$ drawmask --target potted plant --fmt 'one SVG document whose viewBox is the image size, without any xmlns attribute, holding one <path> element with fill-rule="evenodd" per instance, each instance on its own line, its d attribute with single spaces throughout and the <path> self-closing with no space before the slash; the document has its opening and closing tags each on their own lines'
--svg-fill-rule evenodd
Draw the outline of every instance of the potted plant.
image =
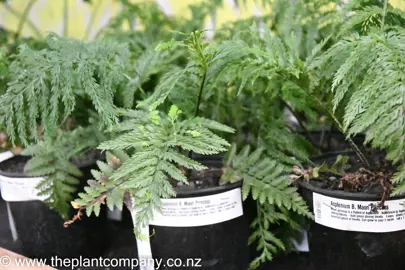
<svg viewBox="0 0 405 270">
<path fill-rule="evenodd" d="M 289 181 L 288 172 L 291 167 L 272 158 L 267 149 L 259 148 L 249 155 L 248 146 L 237 155 L 235 147 L 229 150 L 226 164 L 204 157 L 200 155 L 214 155 L 228 150 L 230 144 L 213 132 L 234 133 L 232 128 L 201 116 L 216 97 L 207 91 L 214 88 L 216 83 L 221 83 L 221 76 L 234 69 L 251 49 L 243 42 L 234 40 L 217 44 L 202 42 L 202 32 L 193 32 L 182 41 L 173 40 L 157 46 L 157 50 L 180 47 L 187 47 L 191 58 L 185 68 L 173 70 L 164 76 L 151 95 L 139 103 L 136 110 L 118 110 L 122 119 L 113 130 L 116 134 L 112 140 L 103 142 L 98 148 L 112 152 L 108 164 L 99 162 L 100 171 L 93 171 L 95 180 L 90 181 L 85 193 L 79 193 L 80 198 L 71 203 L 79 211 L 67 225 L 79 219 L 85 210 L 87 215 L 98 214 L 102 205 L 106 203 L 111 210 L 115 206 L 122 208 L 123 201 L 132 213 L 136 237 L 138 238 L 138 253 L 140 257 L 171 258 L 201 258 L 201 265 L 215 269 L 246 268 L 248 263 L 247 238 L 247 227 L 243 218 L 240 188 L 245 198 L 252 194 L 258 205 L 258 215 L 254 223 L 255 230 L 250 241 L 259 241 L 260 256 L 251 264 L 256 268 L 260 263 L 270 259 L 277 248 L 284 249 L 284 244 L 269 231 L 270 224 L 281 220 L 295 224 L 290 216 L 290 210 L 304 216 L 311 216 L 305 204 Z M 182 249 L 175 246 L 179 239 L 183 239 Z M 285 160 L 295 163 L 292 159 L 285 156 Z M 167 113 L 157 108 L 166 108 Z M 208 167 L 208 171 L 198 172 Z"/>
<path fill-rule="evenodd" d="M 302 76 L 300 87 L 306 91 L 314 100 L 318 99 L 317 90 L 326 91 L 332 94 L 332 101 L 319 104 L 329 115 L 335 126 L 346 137 L 352 148 L 353 152 L 327 154 L 313 159 L 314 163 L 306 168 L 295 168 L 296 174 L 292 178 L 297 180 L 303 196 L 315 214 L 315 222 L 309 225 L 310 258 L 319 269 L 356 269 L 360 268 L 375 269 L 384 268 L 403 269 L 402 252 L 404 229 L 402 201 L 404 197 L 402 138 L 403 134 L 402 109 L 403 38 L 404 14 L 401 10 L 394 8 L 386 1 L 350 1 L 344 9 L 345 15 L 339 23 L 343 26 L 335 33 L 337 40 L 325 51 L 316 53 L 307 66 L 307 77 Z M 364 134 L 368 147 L 364 148 L 354 142 L 353 135 Z"/>
<path fill-rule="evenodd" d="M 8 71 L 10 79 L 7 90 L 1 97 L 2 110 L 1 114 L 4 122 L 6 131 L 12 142 L 18 140 L 25 148 L 21 156 L 5 160 L 0 165 L 1 174 L 2 198 L 9 202 L 24 255 L 32 257 L 49 257 L 53 255 L 68 257 L 84 255 L 93 256 L 100 256 L 106 246 L 101 244 L 97 234 L 104 233 L 105 227 L 100 220 L 88 219 L 82 224 L 64 230 L 63 222 L 71 213 L 70 201 L 76 192 L 82 189 L 95 162 L 100 156 L 97 151 L 89 151 L 103 140 L 104 136 L 98 127 L 100 117 L 106 123 L 112 123 L 115 117 L 110 113 L 114 108 L 112 94 L 119 84 L 128 81 L 123 75 L 127 67 L 128 51 L 127 46 L 108 41 L 83 42 L 59 37 L 53 33 L 47 37 L 45 49 L 40 50 L 24 45 L 20 46 L 18 52 L 14 55 Z M 23 157 L 27 154 L 33 158 Z"/>
</svg>

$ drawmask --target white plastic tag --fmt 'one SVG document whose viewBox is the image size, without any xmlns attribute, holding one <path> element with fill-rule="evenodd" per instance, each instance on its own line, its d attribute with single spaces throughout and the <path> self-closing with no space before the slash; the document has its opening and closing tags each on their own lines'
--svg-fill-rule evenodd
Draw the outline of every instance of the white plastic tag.
<svg viewBox="0 0 405 270">
<path fill-rule="evenodd" d="M 138 259 L 150 262 L 153 261 L 153 258 L 151 249 L 149 225 L 148 225 L 144 227 L 142 227 L 140 232 L 144 239 L 139 239 L 141 238 L 136 237 L 138 255 Z M 132 207 L 132 205 L 134 205 L 133 199 L 131 196 L 131 206 L 130 211 L 133 223 L 135 225 L 136 221 L 137 210 Z M 154 265 L 148 264 L 146 265 L 140 265 L 140 270 L 154 270 Z"/>
<path fill-rule="evenodd" d="M 383 209 L 378 208 L 379 201 L 359 201 L 339 199 L 322 195 L 317 193 L 313 193 L 313 204 L 315 216 L 315 222 L 328 227 L 347 231 L 370 232 L 374 232 L 378 233 L 405 230 L 405 206 L 404 208 L 405 199 L 389 200 L 385 202 Z"/>
<path fill-rule="evenodd" d="M 0 153 L 0 162 L 8 159 L 14 156 L 14 155 L 11 151 L 8 151 Z"/>
<path fill-rule="evenodd" d="M 2 198 L 6 201 L 20 201 L 41 200 L 45 200 L 48 196 L 39 196 L 37 195 L 39 191 L 36 187 L 45 178 L 39 177 L 14 178 L 4 176 L 0 176 L 0 189 Z"/>
<path fill-rule="evenodd" d="M 163 206 L 161 213 L 155 213 L 154 219 L 149 223 L 152 225 L 174 227 L 188 227 L 209 225 L 224 222 L 238 217 L 243 215 L 243 212 L 240 187 L 232 190 L 217 194 L 199 197 L 187 198 L 162 199 Z"/>
<path fill-rule="evenodd" d="M 16 228 L 14 219 L 9 205 L 9 202 L 6 202 L 8 217 L 10 229 L 12 235 L 13 241 L 17 241 L 18 239 L 18 234 Z"/>
<path fill-rule="evenodd" d="M 300 230 L 300 235 L 299 239 L 293 239 L 291 240 L 294 246 L 295 250 L 302 252 L 307 252 L 311 251 L 309 249 L 308 236 L 307 231 L 303 230 Z"/>
<path fill-rule="evenodd" d="M 162 199 L 163 208 L 161 213 L 155 213 L 153 221 L 149 224 L 154 225 L 172 227 L 189 227 L 209 225 L 224 222 L 238 217 L 243 215 L 243 212 L 240 187 L 239 188 L 213 195 L 189 198 L 184 198 Z M 153 258 L 152 255 L 150 240 L 149 238 L 143 240 L 136 238 L 139 258 L 146 259 Z M 149 226 L 142 228 L 142 233 L 145 237 L 150 235 Z M 137 213 L 136 209 L 130 209 L 134 225 Z M 149 265 L 145 267 L 141 267 L 141 270 L 154 270 L 153 266 Z"/>
</svg>

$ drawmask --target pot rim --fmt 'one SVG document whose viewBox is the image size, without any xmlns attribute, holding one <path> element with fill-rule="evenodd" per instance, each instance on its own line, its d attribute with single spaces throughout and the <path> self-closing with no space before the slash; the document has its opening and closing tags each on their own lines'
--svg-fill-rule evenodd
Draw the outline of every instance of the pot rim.
<svg viewBox="0 0 405 270">
<path fill-rule="evenodd" d="M 187 196 L 194 197 L 201 196 L 210 195 L 227 191 L 238 188 L 242 186 L 242 182 L 240 181 L 241 182 L 232 183 L 228 183 L 226 184 L 213 187 L 201 188 L 196 189 L 198 188 L 183 189 L 175 188 L 176 195 L 177 196 L 172 199 L 185 197 Z"/>
<path fill-rule="evenodd" d="M 381 200 L 381 196 L 377 194 L 372 194 L 360 192 L 349 192 L 340 190 L 336 190 L 320 188 L 316 187 L 305 181 L 300 180 L 297 182 L 299 187 L 309 190 L 313 192 L 332 197 L 340 199 L 344 199 L 364 201 L 376 201 Z M 313 161 L 321 160 L 341 154 L 352 155 L 356 153 L 353 151 L 334 151 L 336 152 L 331 152 L 316 156 L 310 159 Z M 396 195 L 391 197 L 387 199 L 387 201 L 392 200 L 401 199 L 405 198 L 405 194 L 400 195 Z"/>
<path fill-rule="evenodd" d="M 229 183 L 222 185 L 212 187 L 202 188 L 192 188 L 188 189 L 180 188 L 174 188 L 176 193 L 176 197 L 184 197 L 188 196 L 193 197 L 201 196 L 218 193 L 228 191 L 237 188 L 241 187 L 242 185 L 241 181 L 234 183 Z M 19 173 L 7 172 L 0 170 L 0 176 L 3 176 L 13 178 L 37 178 L 42 176 L 32 177 L 28 176 L 23 173 Z M 9 160 L 23 158 L 29 159 L 29 156 L 16 155 L 8 159 L 1 161 L 0 164 Z M 81 169 L 92 165 L 96 161 L 88 161 L 77 167 Z M 222 159 L 218 158 L 212 158 L 214 159 L 209 159 L 209 161 L 217 163 L 222 163 Z"/>
<path fill-rule="evenodd" d="M 3 176 L 13 178 L 33 178 L 44 177 L 42 176 L 34 176 L 36 177 L 28 176 L 23 173 L 11 172 L 7 172 L 3 171 L 0 167 L 0 176 Z M 27 159 L 27 162 L 30 158 L 30 156 L 16 155 L 13 156 L 0 162 L 0 164 L 2 164 L 11 160 L 22 159 Z M 78 166 L 79 169 L 83 169 L 83 168 L 87 167 L 96 163 L 96 160 L 92 160 L 94 161 L 90 161 L 84 162 Z"/>
</svg>

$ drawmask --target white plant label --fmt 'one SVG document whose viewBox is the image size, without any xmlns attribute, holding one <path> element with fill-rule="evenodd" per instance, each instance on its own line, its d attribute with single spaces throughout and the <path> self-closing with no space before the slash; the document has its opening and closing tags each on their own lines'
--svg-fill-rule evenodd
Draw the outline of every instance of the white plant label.
<svg viewBox="0 0 405 270">
<path fill-rule="evenodd" d="M 295 249 L 300 252 L 307 252 L 311 251 L 309 249 L 308 235 L 307 231 L 303 230 L 300 230 L 300 235 L 299 239 L 291 239 Z"/>
<path fill-rule="evenodd" d="M 14 242 L 18 240 L 18 234 L 16 228 L 15 222 L 10 208 L 9 202 L 6 202 L 8 217 L 10 229 L 12 236 Z"/>
<path fill-rule="evenodd" d="M 313 205 L 315 216 L 315 222 L 328 227 L 347 231 L 370 232 L 381 233 L 405 230 L 405 199 L 390 200 L 385 202 L 383 208 L 378 207 L 379 201 L 359 201 L 339 199 L 322 195 L 317 193 L 313 193 Z"/>
<path fill-rule="evenodd" d="M 224 222 L 238 217 L 243 215 L 241 192 L 240 187 L 229 191 L 218 194 L 191 198 L 184 198 L 162 199 L 162 209 L 161 213 L 155 212 L 153 221 L 149 223 L 152 225 L 172 227 L 191 227 L 209 225 Z M 151 248 L 150 239 L 142 240 L 137 238 L 138 258 L 153 258 Z M 145 236 L 150 235 L 149 226 L 143 227 L 141 233 Z M 134 225 L 137 211 L 135 208 L 130 210 Z M 153 270 L 154 266 L 141 267 L 141 270 Z"/>
<path fill-rule="evenodd" d="M 11 151 L 8 151 L 0 153 L 0 162 L 8 159 L 14 156 L 14 155 Z"/>
<path fill-rule="evenodd" d="M 162 199 L 162 211 L 155 213 L 154 219 L 149 223 L 152 225 L 172 227 L 189 227 L 209 225 L 223 222 L 242 216 L 243 212 L 240 187 L 229 191 L 213 195 L 189 198 L 184 198 Z"/>
<path fill-rule="evenodd" d="M 37 196 L 39 190 L 35 187 L 45 178 L 39 177 L 13 178 L 4 176 L 0 176 L 0 189 L 2 198 L 6 201 L 20 201 L 41 200 L 45 200 L 48 196 Z"/>
</svg>

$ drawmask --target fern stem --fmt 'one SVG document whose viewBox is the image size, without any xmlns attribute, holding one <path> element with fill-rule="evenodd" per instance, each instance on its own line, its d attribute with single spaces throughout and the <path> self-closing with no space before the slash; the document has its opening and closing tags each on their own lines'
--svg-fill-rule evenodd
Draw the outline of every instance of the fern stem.
<svg viewBox="0 0 405 270">
<path fill-rule="evenodd" d="M 384 1 L 383 14 L 381 26 L 381 31 L 385 30 L 384 29 L 385 22 L 385 18 L 387 13 L 387 4 L 388 0 L 386 0 Z"/>
<path fill-rule="evenodd" d="M 340 122 L 330 110 L 326 109 L 326 110 L 342 134 L 345 135 L 346 139 L 349 143 L 352 148 L 360 159 L 366 166 L 367 168 L 371 168 L 371 166 L 366 157 L 349 135 L 348 137 L 341 123 Z"/>
<path fill-rule="evenodd" d="M 23 29 L 23 27 L 28 18 L 29 12 L 37 0 L 30 0 L 24 10 L 22 14 L 19 22 L 17 28 L 15 35 L 15 39 L 17 39 L 20 35 Z"/>
<path fill-rule="evenodd" d="M 316 144 L 314 143 L 308 130 L 305 126 L 303 122 L 295 111 L 285 100 L 280 97 L 281 102 L 282 102 L 293 115 L 297 120 L 299 125 L 302 129 L 305 134 L 305 136 L 314 147 L 316 147 Z"/>
<path fill-rule="evenodd" d="M 102 1 L 98 1 L 90 15 L 90 20 L 87 26 L 86 32 L 84 38 L 86 41 L 89 38 L 92 27 L 94 23 L 99 10 L 101 5 Z"/>
<path fill-rule="evenodd" d="M 68 33 L 69 14 L 68 4 L 68 0 L 64 0 L 63 9 L 63 24 L 64 22 L 63 29 L 63 36 L 66 37 L 67 37 Z"/>
<path fill-rule="evenodd" d="M 36 26 L 28 17 L 26 21 L 27 24 L 36 35 L 37 37 L 41 39 L 42 37 L 41 31 Z M 13 8 L 7 3 L 4 4 L 5 9 L 11 13 L 13 15 L 18 18 L 22 16 L 18 11 Z"/>
<path fill-rule="evenodd" d="M 203 75 L 201 82 L 199 90 L 199 92 L 196 105 L 195 113 L 195 117 L 197 117 L 199 113 L 199 109 L 201 101 L 203 91 L 205 83 L 206 77 L 206 73 L 207 73 L 205 69 Z"/>
<path fill-rule="evenodd" d="M 371 167 L 369 162 L 368 161 L 368 160 L 364 154 L 352 139 L 349 135 L 348 137 L 342 125 L 340 122 L 336 117 L 333 112 L 326 107 L 321 100 L 319 100 L 317 96 L 314 95 L 308 90 L 309 88 L 307 84 L 304 85 L 304 88 L 300 82 L 302 82 L 302 79 L 297 82 L 297 85 L 301 87 L 300 88 L 304 90 L 304 94 L 305 93 L 311 98 L 316 101 L 321 109 L 329 115 L 341 133 L 343 134 L 353 150 L 354 150 L 356 154 L 366 167 L 369 168 Z"/>
</svg>

